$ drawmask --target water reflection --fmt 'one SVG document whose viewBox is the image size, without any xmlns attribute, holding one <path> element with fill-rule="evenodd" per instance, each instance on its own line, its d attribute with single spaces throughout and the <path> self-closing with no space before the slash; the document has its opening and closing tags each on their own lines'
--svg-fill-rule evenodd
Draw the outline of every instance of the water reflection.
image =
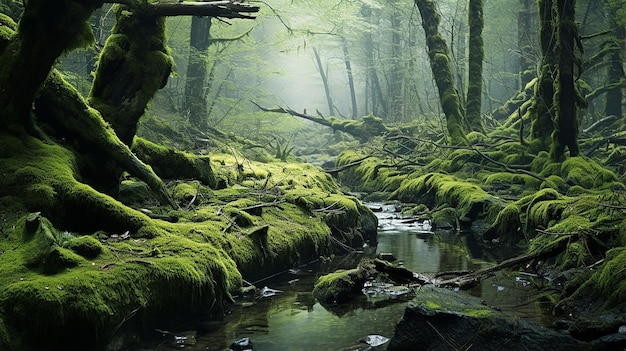
<svg viewBox="0 0 626 351">
<path fill-rule="evenodd" d="M 231 343 L 244 337 L 249 337 L 256 351 L 297 351 L 301 350 L 332 351 L 347 349 L 369 334 L 374 334 L 391 337 L 396 324 L 404 312 L 407 299 L 385 300 L 368 299 L 364 294 L 351 303 L 327 308 L 319 304 L 311 295 L 313 285 L 319 276 L 339 268 L 353 268 L 361 258 L 353 255 L 335 258 L 334 262 L 322 264 L 317 263 L 298 271 L 286 272 L 264 281 L 255 283 L 257 287 L 267 286 L 283 291 L 271 297 L 256 299 L 252 297 L 241 300 L 222 321 L 206 322 L 198 325 L 197 344 L 184 349 L 221 351 L 226 350 Z M 477 270 L 493 264 L 484 257 L 492 257 L 492 253 L 483 251 L 480 245 L 471 242 L 471 235 L 440 231 L 434 232 L 419 223 L 399 221 L 395 213 L 379 212 L 380 228 L 376 253 L 392 253 L 404 267 L 420 273 L 431 274 L 442 271 L 465 270 Z M 545 307 L 536 303 L 537 291 L 535 287 L 543 283 L 541 279 L 514 273 L 497 273 L 467 293 L 483 298 L 485 303 L 516 315 L 546 324 L 551 321 L 549 314 L 544 313 Z M 164 344 L 154 350 L 169 349 Z M 386 350 L 385 344 L 375 350 Z"/>
</svg>

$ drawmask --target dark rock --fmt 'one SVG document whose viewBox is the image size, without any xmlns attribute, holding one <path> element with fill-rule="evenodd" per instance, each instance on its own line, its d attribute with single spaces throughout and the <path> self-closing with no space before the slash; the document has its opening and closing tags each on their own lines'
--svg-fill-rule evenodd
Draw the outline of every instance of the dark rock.
<svg viewBox="0 0 626 351">
<path fill-rule="evenodd" d="M 438 350 L 463 349 L 492 350 L 592 350 L 589 344 L 576 340 L 570 336 L 535 324 L 525 320 L 511 317 L 484 305 L 480 299 L 447 289 L 426 285 L 421 288 L 407 307 L 403 317 L 396 327 L 394 335 L 388 347 L 388 351 L 409 350 Z"/>
<path fill-rule="evenodd" d="M 613 333 L 615 334 L 606 335 L 592 342 L 593 348 L 594 351 L 610 351 L 617 350 L 621 351 L 626 350 L 626 333 Z"/>
<path fill-rule="evenodd" d="M 376 257 L 379 259 L 390 262 L 392 262 L 396 261 L 396 260 L 395 256 L 391 253 L 384 253 L 380 252 L 382 253 L 378 253 Z"/>
</svg>

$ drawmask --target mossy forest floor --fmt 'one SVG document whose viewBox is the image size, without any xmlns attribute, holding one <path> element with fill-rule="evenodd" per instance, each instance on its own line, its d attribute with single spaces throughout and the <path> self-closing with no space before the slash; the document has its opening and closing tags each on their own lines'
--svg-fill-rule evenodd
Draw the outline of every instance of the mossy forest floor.
<svg viewBox="0 0 626 351">
<path fill-rule="evenodd" d="M 123 181 L 118 201 L 83 184 L 75 177 L 73 156 L 62 147 L 25 136 L 24 140 L 2 135 L 0 166 L 3 172 L 0 201 L 0 350 L 29 349 L 44 350 L 67 349 L 99 349 L 136 343 L 141 332 L 159 328 L 166 329 L 194 318 L 219 318 L 223 307 L 245 286 L 244 279 L 251 280 L 306 263 L 332 253 L 333 237 L 349 245 L 361 245 L 365 241 L 375 240 L 376 217 L 355 198 L 342 193 L 331 176 L 308 164 L 251 161 L 232 149 L 226 148 L 201 159 L 208 163 L 215 181 L 211 187 L 197 180 L 166 180 L 168 191 L 178 205 L 177 210 L 160 206 L 146 185 L 130 177 Z"/>
<path fill-rule="evenodd" d="M 555 278 L 555 289 L 548 295 L 557 308 L 574 317 L 592 318 L 609 314 L 616 324 L 625 323 L 623 312 L 626 308 L 626 223 L 624 216 L 626 205 L 626 191 L 623 174 L 619 172 L 623 158 L 624 147 L 614 146 L 597 149 L 597 138 L 583 138 L 581 144 L 590 156 L 570 157 L 561 162 L 551 162 L 547 152 L 532 153 L 528 146 L 516 141 L 515 130 L 503 126 L 486 135 L 472 132 L 468 137 L 471 146 L 450 147 L 404 135 L 390 136 L 359 149 L 342 152 L 337 161 L 341 182 L 377 198 L 403 202 L 404 216 L 430 220 L 436 228 L 472 229 L 477 239 L 489 247 L 512 245 L 539 256 L 519 269 Z"/>
</svg>

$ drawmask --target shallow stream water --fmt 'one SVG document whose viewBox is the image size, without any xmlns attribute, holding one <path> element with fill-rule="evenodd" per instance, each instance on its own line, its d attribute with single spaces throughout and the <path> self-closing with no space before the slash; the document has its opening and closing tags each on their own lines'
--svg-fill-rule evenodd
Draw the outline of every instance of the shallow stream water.
<svg viewBox="0 0 626 351">
<path fill-rule="evenodd" d="M 228 350 L 230 344 L 242 338 L 249 338 L 255 351 L 318 351 L 363 350 L 368 349 L 359 340 L 371 334 L 392 338 L 395 325 L 402 316 L 409 297 L 383 298 L 360 296 L 348 304 L 326 308 L 318 303 L 312 296 L 311 292 L 317 277 L 340 268 L 354 268 L 363 256 L 353 254 L 335 258 L 332 262 L 323 263 L 318 262 L 253 283 L 258 287 L 266 286 L 282 291 L 271 297 L 240 299 L 223 321 L 205 322 L 193 327 L 196 333 L 196 344 L 186 346 L 185 350 Z M 405 268 L 425 274 L 456 270 L 475 270 L 495 264 L 488 261 L 493 257 L 471 242 L 471 236 L 463 233 L 431 232 L 428 223 L 403 223 L 392 211 L 392 207 L 382 207 L 386 211 L 376 213 L 379 218 L 378 246 L 369 253 L 392 253 Z M 485 280 L 478 286 L 466 293 L 482 298 L 487 305 L 496 307 L 519 317 L 531 319 L 541 324 L 549 324 L 552 320 L 545 307 L 535 301 L 540 287 L 545 281 L 515 272 L 504 272 Z M 151 350 L 168 350 L 173 346 L 164 342 Z M 386 351 L 386 344 L 374 349 Z"/>
</svg>

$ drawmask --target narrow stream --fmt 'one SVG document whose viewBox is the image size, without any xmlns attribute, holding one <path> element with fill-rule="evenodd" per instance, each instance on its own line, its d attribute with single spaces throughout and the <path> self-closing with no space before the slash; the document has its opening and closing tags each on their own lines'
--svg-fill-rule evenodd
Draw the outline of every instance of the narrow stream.
<svg viewBox="0 0 626 351">
<path fill-rule="evenodd" d="M 249 338 L 255 351 L 316 351 L 367 350 L 366 344 L 359 344 L 359 340 L 371 334 L 380 335 L 391 338 L 396 324 L 401 317 L 409 297 L 377 299 L 363 295 L 348 304 L 326 308 L 318 303 L 312 296 L 311 292 L 317 277 L 340 268 L 354 268 L 361 258 L 358 254 L 334 258 L 332 262 L 324 264 L 317 262 L 297 270 L 282 273 L 263 281 L 254 283 L 258 287 L 266 286 L 282 291 L 271 297 L 240 299 L 223 321 L 206 322 L 194 327 L 197 332 L 195 345 L 186 345 L 185 350 L 205 350 L 220 351 L 227 350 L 233 342 L 242 338 Z M 478 245 L 472 245 L 469 235 L 444 232 L 429 232 L 430 227 L 414 223 L 401 223 L 391 211 L 391 207 L 385 207 L 386 211 L 377 213 L 379 220 L 378 246 L 375 253 L 392 253 L 406 269 L 426 274 L 455 270 L 475 270 L 494 264 L 487 261 Z M 545 312 L 545 308 L 535 301 L 538 294 L 537 285 L 545 283 L 541 279 L 523 275 L 516 272 L 504 272 L 483 281 L 481 285 L 467 292 L 484 300 L 487 305 L 496 307 L 519 317 L 527 318 L 546 325 L 552 322 L 550 314 Z M 173 348 L 165 342 L 152 350 L 165 350 Z M 386 344 L 374 349 L 386 351 Z"/>
</svg>

